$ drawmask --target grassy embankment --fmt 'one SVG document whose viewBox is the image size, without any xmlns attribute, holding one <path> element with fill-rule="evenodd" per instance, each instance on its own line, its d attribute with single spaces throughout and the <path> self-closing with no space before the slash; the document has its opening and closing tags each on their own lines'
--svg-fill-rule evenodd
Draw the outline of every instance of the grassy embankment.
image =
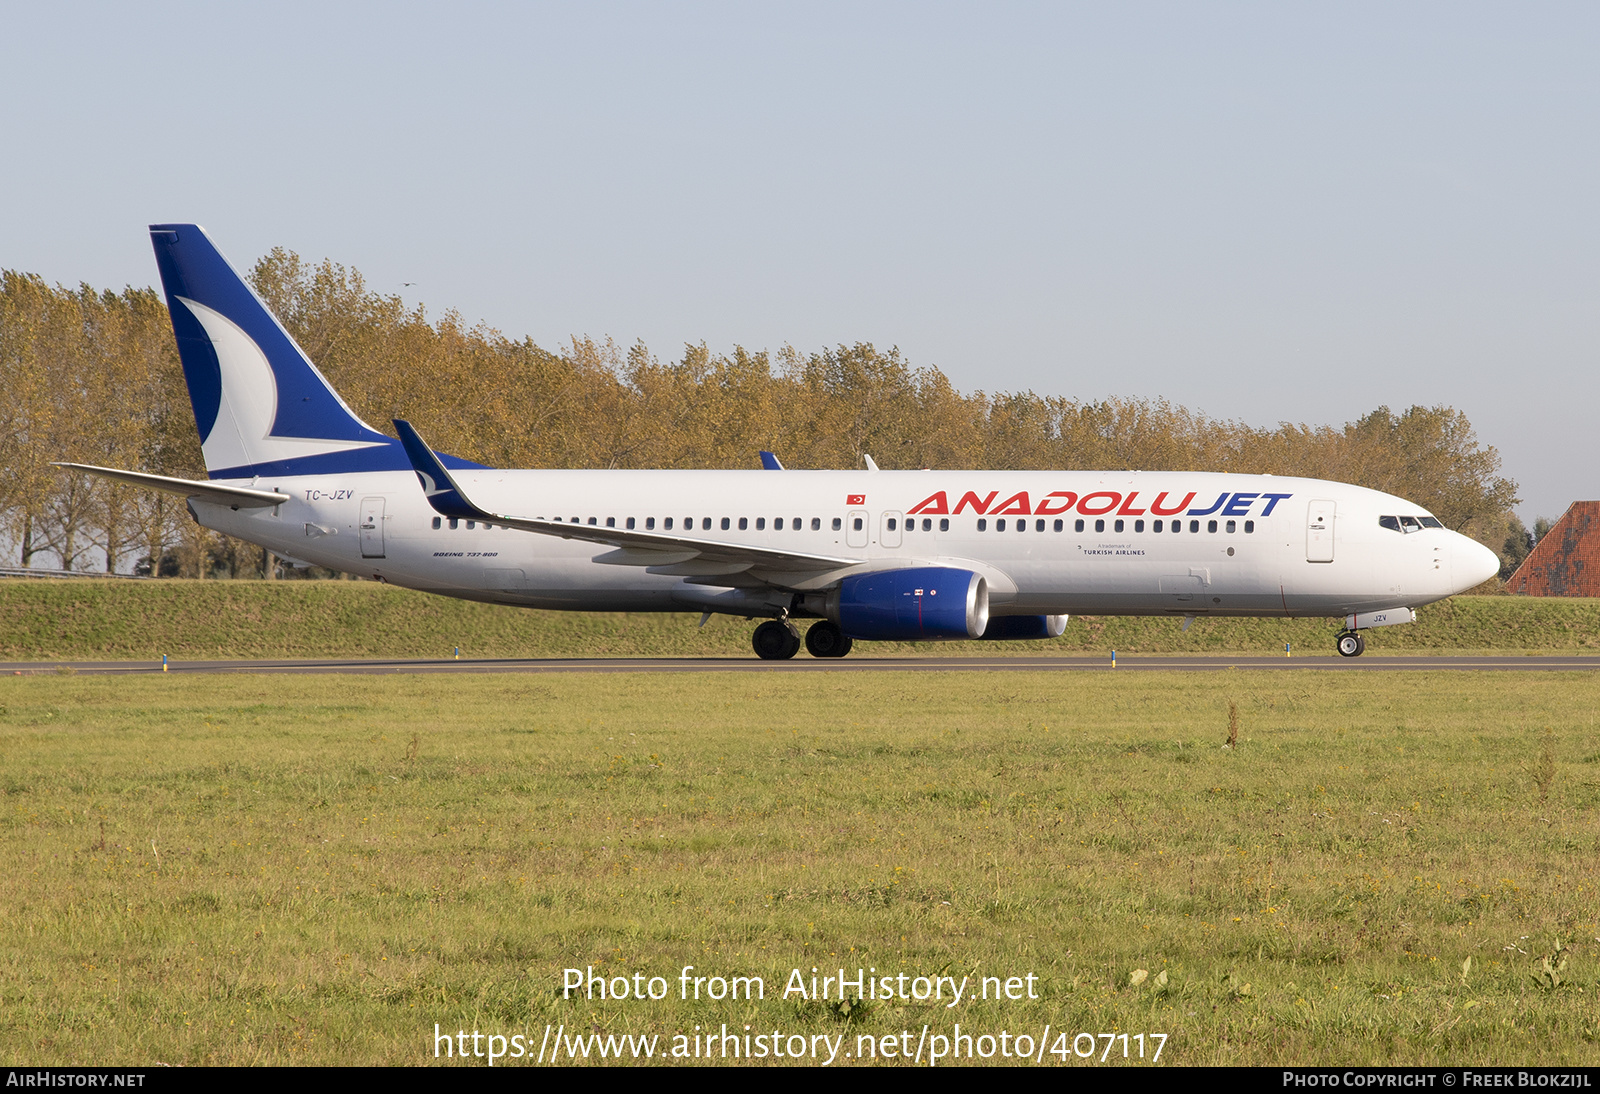
<svg viewBox="0 0 1600 1094">
<path fill-rule="evenodd" d="M 280 657 L 445 657 L 458 645 L 464 657 L 750 656 L 751 622 L 718 615 L 701 631 L 693 614 L 556 613 L 475 604 L 363 582 L 0 580 L 0 660 L 185 659 Z M 1064 653 L 1281 652 L 1286 642 L 1305 655 L 1331 655 L 1337 620 L 1198 620 L 1186 634 L 1174 618 L 1073 618 L 1064 637 L 1053 641 L 943 644 L 861 643 L 853 657 L 922 653 L 999 655 Z M 1371 652 L 1479 650 L 1600 650 L 1600 600 L 1493 597 L 1459 597 L 1420 609 L 1419 623 L 1368 632 Z"/>
<path fill-rule="evenodd" d="M 1333 675 L 1233 672 L 1087 676 L 876 673 L 829 678 L 724 676 L 0 678 L 0 1058 L 6 1065 L 431 1062 L 434 1027 L 541 1038 L 547 1022 L 574 1031 L 673 1035 L 695 1027 L 837 1035 L 944 1033 L 1038 1036 L 1090 1032 L 1169 1033 L 1163 1064 L 1592 1064 L 1600 1050 L 1599 680 L 1593 673 Z M 792 968 L 1038 978 L 1039 1001 L 839 1006 L 779 998 Z M 662 1002 L 561 1000 L 561 969 L 593 966 L 609 975 L 661 975 L 673 993 Z M 682 1003 L 675 995 L 684 965 L 703 975 L 762 975 L 766 1001 Z M 1230 702 L 1238 705 L 1237 747 L 1224 748 Z"/>
</svg>

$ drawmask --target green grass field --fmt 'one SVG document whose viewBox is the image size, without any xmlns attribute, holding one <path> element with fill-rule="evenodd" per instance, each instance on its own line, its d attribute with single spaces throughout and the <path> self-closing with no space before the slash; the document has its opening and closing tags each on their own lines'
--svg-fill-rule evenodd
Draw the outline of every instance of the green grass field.
<svg viewBox="0 0 1600 1094">
<path fill-rule="evenodd" d="M 466 657 L 751 656 L 749 621 L 717 615 L 702 631 L 694 614 L 555 613 L 469 603 L 366 582 L 27 580 L 0 580 L 0 660 L 196 659 L 286 657 L 448 657 L 458 645 Z M 859 643 L 853 657 L 941 654 L 1018 655 L 1104 653 L 1281 653 L 1286 642 L 1301 656 L 1332 656 L 1338 620 L 1199 620 L 1185 633 L 1176 619 L 1078 617 L 1061 638 L 1049 641 L 931 644 Z M 1483 596 L 1457 598 L 1421 609 L 1418 623 L 1368 631 L 1368 649 L 1374 653 L 1476 651 L 1600 651 L 1600 600 Z"/>
<path fill-rule="evenodd" d="M 948 1034 L 1039 1037 L 1084 1034 L 1166 1035 L 1161 1064 L 1593 1064 L 1600 1055 L 1600 682 L 1593 673 L 1225 673 L 589 676 L 0 678 L 0 1056 L 6 1064 L 431 1064 L 438 1027 L 541 1040 L 546 1022 L 573 1031 L 671 1036 L 701 1028 L 836 1037 Z M 861 1007 L 779 996 L 793 968 L 1035 979 L 1038 1000 L 872 1001 Z M 673 993 L 659 1002 L 562 999 L 562 969 L 592 967 L 608 976 L 661 976 Z M 765 1001 L 677 999 L 684 965 L 705 976 L 764 976 Z M 1237 708 L 1237 745 L 1227 748 L 1230 703 Z"/>
</svg>

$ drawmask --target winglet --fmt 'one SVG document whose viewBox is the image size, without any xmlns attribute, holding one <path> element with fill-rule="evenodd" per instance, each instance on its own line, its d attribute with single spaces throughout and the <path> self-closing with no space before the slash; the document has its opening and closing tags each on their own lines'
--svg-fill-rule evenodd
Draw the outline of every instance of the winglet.
<svg viewBox="0 0 1600 1094">
<path fill-rule="evenodd" d="M 435 511 L 447 517 L 490 520 L 492 515 L 472 504 L 461 491 L 437 456 L 409 423 L 405 420 L 393 419 L 394 424 L 405 452 L 422 486 L 426 499 Z"/>
<path fill-rule="evenodd" d="M 784 470 L 782 463 L 774 453 L 762 449 L 759 453 L 763 469 L 768 470 L 775 470 L 779 471 Z"/>
</svg>

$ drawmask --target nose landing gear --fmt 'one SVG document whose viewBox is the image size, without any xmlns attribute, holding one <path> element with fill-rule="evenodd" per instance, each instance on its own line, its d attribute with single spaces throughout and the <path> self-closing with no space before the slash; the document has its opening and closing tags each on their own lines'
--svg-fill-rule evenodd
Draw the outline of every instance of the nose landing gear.
<svg viewBox="0 0 1600 1094">
<path fill-rule="evenodd" d="M 1365 646 L 1364 637 L 1357 631 L 1344 631 L 1337 636 L 1336 645 L 1338 653 L 1342 656 L 1351 658 L 1360 656 L 1364 652 Z"/>
</svg>

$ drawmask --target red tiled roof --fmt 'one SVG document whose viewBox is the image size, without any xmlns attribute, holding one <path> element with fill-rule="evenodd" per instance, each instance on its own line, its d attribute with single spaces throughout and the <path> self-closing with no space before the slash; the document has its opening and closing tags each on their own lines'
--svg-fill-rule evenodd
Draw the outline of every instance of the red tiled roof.
<svg viewBox="0 0 1600 1094">
<path fill-rule="evenodd" d="M 1539 541 L 1511 578 L 1507 587 L 1509 592 L 1537 596 L 1600 597 L 1600 501 L 1574 502 L 1562 517 Z"/>
</svg>

